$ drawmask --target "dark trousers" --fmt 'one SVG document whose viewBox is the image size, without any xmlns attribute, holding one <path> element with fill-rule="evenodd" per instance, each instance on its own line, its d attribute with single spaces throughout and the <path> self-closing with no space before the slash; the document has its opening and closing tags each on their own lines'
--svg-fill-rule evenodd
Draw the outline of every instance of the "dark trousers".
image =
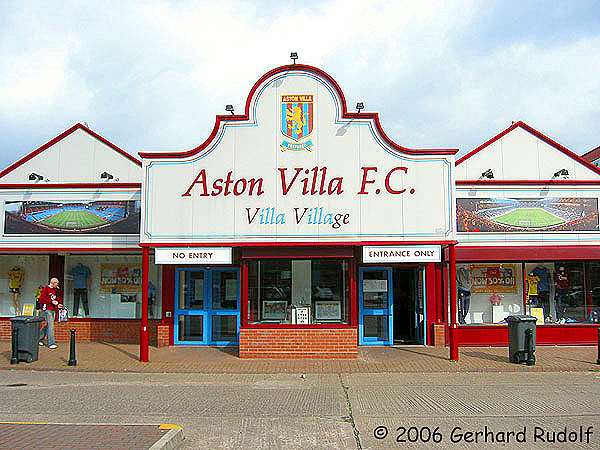
<svg viewBox="0 0 600 450">
<path fill-rule="evenodd" d="M 465 318 L 469 311 L 470 307 L 470 299 L 471 295 L 470 291 L 464 290 L 460 288 L 458 290 L 458 320 L 460 324 L 465 324 Z"/>
<path fill-rule="evenodd" d="M 74 288 L 74 297 L 73 316 L 77 316 L 79 312 L 79 308 L 80 302 L 82 303 L 86 317 L 89 316 L 89 311 L 88 298 L 87 289 L 80 289 Z"/>
</svg>

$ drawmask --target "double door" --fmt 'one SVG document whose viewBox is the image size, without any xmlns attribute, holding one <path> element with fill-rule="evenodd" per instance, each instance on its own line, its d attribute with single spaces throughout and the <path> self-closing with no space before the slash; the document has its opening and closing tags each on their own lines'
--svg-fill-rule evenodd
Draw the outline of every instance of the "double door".
<svg viewBox="0 0 600 450">
<path fill-rule="evenodd" d="M 201 269 L 176 269 L 175 280 L 174 339 L 174 344 L 193 345 L 237 345 L 239 340 L 240 308 L 239 268 L 203 268 Z"/>
</svg>

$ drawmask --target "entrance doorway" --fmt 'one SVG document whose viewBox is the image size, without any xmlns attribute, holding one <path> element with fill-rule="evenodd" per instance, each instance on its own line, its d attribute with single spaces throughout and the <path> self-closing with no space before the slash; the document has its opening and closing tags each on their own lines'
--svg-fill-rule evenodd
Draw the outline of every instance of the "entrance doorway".
<svg viewBox="0 0 600 450">
<path fill-rule="evenodd" d="M 425 344 L 425 329 L 426 317 L 424 279 L 424 267 L 415 267 L 390 266 L 386 267 L 364 267 L 359 269 L 359 341 L 361 345 L 390 345 Z"/>
<path fill-rule="evenodd" d="M 174 340 L 174 344 L 193 345 L 213 345 L 218 346 L 237 345 L 239 341 L 240 304 L 239 285 L 239 268 L 203 268 L 201 269 L 177 269 L 175 275 Z"/>
</svg>

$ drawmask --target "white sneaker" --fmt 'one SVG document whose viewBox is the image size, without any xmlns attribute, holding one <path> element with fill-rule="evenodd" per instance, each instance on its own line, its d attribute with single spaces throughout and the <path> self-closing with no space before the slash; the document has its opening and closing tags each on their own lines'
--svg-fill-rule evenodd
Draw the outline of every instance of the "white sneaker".
<svg viewBox="0 0 600 450">
<path fill-rule="evenodd" d="M 50 345 L 48 348 L 51 349 L 56 349 L 58 346 L 55 344 Z"/>
<path fill-rule="evenodd" d="M 44 346 L 44 343 L 41 341 L 38 342 L 39 346 Z"/>
</svg>

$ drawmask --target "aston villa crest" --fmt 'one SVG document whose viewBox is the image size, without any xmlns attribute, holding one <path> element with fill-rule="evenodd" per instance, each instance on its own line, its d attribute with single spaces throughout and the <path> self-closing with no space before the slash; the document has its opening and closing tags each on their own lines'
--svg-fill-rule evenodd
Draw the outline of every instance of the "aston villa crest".
<svg viewBox="0 0 600 450">
<path fill-rule="evenodd" d="M 308 138 L 311 134 L 313 130 L 314 106 L 313 95 L 283 95 L 281 102 L 281 130 L 284 136 L 290 139 L 290 141 L 284 139 L 281 144 L 281 150 L 300 151 L 305 150 L 310 152 L 313 148 L 312 140 Z"/>
</svg>

